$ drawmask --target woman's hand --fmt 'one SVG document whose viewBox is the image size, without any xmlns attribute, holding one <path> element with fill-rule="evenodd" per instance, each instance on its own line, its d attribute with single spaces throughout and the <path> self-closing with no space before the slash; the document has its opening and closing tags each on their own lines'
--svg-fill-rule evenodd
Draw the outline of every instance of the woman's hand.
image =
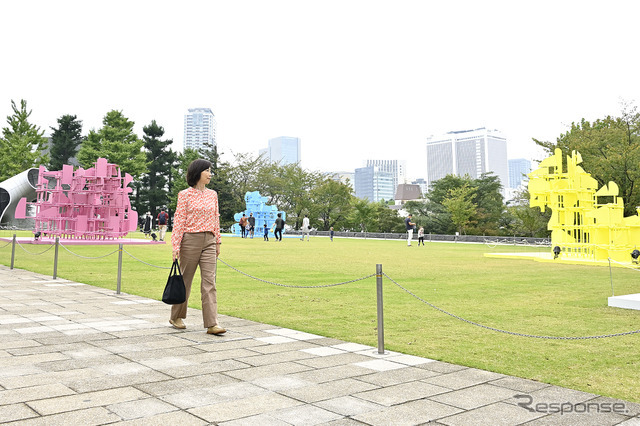
<svg viewBox="0 0 640 426">
<path fill-rule="evenodd" d="M 216 243 L 216 257 L 219 257 L 221 249 L 221 243 Z"/>
<path fill-rule="evenodd" d="M 175 250 L 174 249 L 172 256 L 173 256 L 173 260 L 174 260 L 178 259 L 179 255 L 179 252 Z"/>
</svg>

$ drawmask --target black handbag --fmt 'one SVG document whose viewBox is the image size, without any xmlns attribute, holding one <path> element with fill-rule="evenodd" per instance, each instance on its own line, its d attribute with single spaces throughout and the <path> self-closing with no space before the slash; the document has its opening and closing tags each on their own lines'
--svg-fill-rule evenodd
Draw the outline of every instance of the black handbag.
<svg viewBox="0 0 640 426">
<path fill-rule="evenodd" d="M 162 297 L 162 301 L 167 304 L 183 304 L 186 300 L 186 291 L 182 274 L 177 260 L 176 258 L 173 262 L 167 282 Z"/>
</svg>

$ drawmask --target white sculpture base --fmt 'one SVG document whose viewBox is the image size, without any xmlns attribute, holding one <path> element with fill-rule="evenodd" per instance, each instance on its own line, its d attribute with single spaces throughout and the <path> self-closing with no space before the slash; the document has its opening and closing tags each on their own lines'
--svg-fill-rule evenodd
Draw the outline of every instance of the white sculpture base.
<svg viewBox="0 0 640 426">
<path fill-rule="evenodd" d="M 630 295 L 614 296 L 608 298 L 608 306 L 621 308 L 628 309 L 640 310 L 640 294 L 628 294 Z"/>
</svg>

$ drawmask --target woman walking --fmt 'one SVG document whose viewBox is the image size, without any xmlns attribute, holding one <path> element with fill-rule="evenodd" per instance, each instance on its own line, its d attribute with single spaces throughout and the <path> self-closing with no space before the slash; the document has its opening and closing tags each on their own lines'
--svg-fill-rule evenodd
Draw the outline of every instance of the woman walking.
<svg viewBox="0 0 640 426">
<path fill-rule="evenodd" d="M 183 321 L 186 317 L 191 286 L 196 269 L 200 266 L 201 282 L 201 296 L 204 325 L 208 334 L 222 334 L 227 331 L 218 324 L 217 311 L 216 278 L 217 257 L 220 253 L 221 242 L 218 197 L 216 191 L 206 188 L 211 179 L 211 163 L 203 159 L 198 159 L 189 164 L 187 171 L 187 182 L 190 187 L 179 192 L 171 240 L 173 251 L 173 259 L 179 259 L 181 269 L 186 289 L 186 301 L 178 305 L 172 305 L 170 321 L 174 328 L 183 329 L 187 328 Z"/>
</svg>

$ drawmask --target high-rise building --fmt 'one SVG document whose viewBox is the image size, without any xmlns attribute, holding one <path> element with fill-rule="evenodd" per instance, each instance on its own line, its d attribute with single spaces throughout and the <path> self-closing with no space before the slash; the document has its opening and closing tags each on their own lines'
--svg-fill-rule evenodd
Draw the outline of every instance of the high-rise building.
<svg viewBox="0 0 640 426">
<path fill-rule="evenodd" d="M 461 176 L 468 175 L 473 179 L 479 178 L 483 173 L 492 172 L 499 178 L 503 188 L 509 187 L 507 153 L 507 139 L 497 130 L 489 130 L 485 128 L 480 128 L 474 130 L 454 131 L 438 136 L 432 136 L 427 139 L 427 183 L 429 187 L 433 182 L 442 178 L 449 174 Z"/>
<path fill-rule="evenodd" d="M 419 185 L 421 191 L 421 195 L 424 196 L 428 191 L 428 186 L 426 180 L 423 178 L 418 178 L 411 182 L 411 184 Z"/>
<path fill-rule="evenodd" d="M 355 195 L 357 198 L 366 199 L 372 202 L 378 202 L 382 200 L 388 201 L 394 199 L 395 191 L 393 174 L 391 172 L 381 171 L 377 166 L 369 166 L 355 169 L 354 183 L 355 189 Z"/>
<path fill-rule="evenodd" d="M 199 150 L 204 149 L 211 149 L 216 146 L 216 123 L 214 113 L 208 108 L 190 108 L 184 118 L 184 139 L 183 148 Z"/>
<path fill-rule="evenodd" d="M 301 144 L 300 139 L 296 137 L 281 136 L 274 138 L 268 140 L 268 147 L 259 151 L 259 154 L 269 160 L 269 161 L 278 163 L 282 165 L 291 164 L 300 164 L 301 158 Z"/>
<path fill-rule="evenodd" d="M 366 167 L 370 167 L 372 166 L 377 167 L 379 171 L 389 172 L 393 174 L 393 179 L 394 194 L 396 190 L 398 185 L 405 182 L 406 178 L 406 161 L 390 160 L 366 160 Z"/>
<path fill-rule="evenodd" d="M 508 160 L 509 172 L 509 188 L 517 188 L 523 184 L 521 183 L 528 178 L 525 176 L 531 172 L 531 163 L 529 160 L 522 158 L 518 159 L 512 159 Z"/>
</svg>

